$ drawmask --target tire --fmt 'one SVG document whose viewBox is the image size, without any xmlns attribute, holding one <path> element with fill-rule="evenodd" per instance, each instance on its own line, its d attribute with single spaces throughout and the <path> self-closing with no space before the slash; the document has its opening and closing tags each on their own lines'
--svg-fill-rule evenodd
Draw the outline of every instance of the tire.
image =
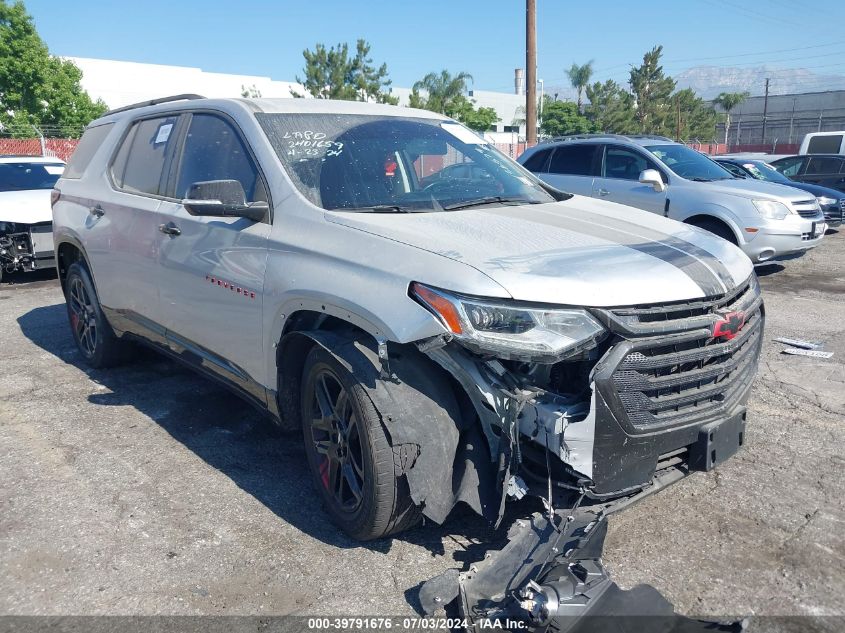
<svg viewBox="0 0 845 633">
<path fill-rule="evenodd" d="M 727 225 L 717 220 L 702 219 L 692 223 L 692 224 L 713 234 L 735 245 L 739 244 L 736 237 Z"/>
<path fill-rule="evenodd" d="M 419 514 L 410 497 L 404 476 L 396 476 L 394 469 L 394 453 L 378 412 L 362 386 L 348 370 L 330 353 L 320 346 L 313 346 L 305 361 L 301 384 L 301 416 L 305 448 L 314 483 L 333 522 L 351 537 L 360 540 L 377 539 L 406 529 L 417 522 Z"/>
<path fill-rule="evenodd" d="M 65 282 L 67 310 L 72 333 L 78 349 L 89 366 L 96 368 L 104 368 L 116 365 L 125 360 L 128 344 L 116 337 L 102 310 L 89 272 L 83 263 L 75 262 L 69 268 Z"/>
</svg>

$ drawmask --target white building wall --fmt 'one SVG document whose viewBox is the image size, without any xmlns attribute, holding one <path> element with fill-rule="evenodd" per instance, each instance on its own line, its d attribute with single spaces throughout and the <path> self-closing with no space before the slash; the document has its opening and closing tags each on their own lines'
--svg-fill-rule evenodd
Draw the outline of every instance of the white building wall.
<svg viewBox="0 0 845 633">
<path fill-rule="evenodd" d="M 243 89 L 254 87 L 265 98 L 291 98 L 291 90 L 304 94 L 304 88 L 295 82 L 275 80 L 265 76 L 241 75 L 208 72 L 196 67 L 175 66 L 77 57 L 67 57 L 82 70 L 82 86 L 93 99 L 101 98 L 111 109 L 160 97 L 186 93 L 195 93 L 211 98 L 240 97 Z M 516 142 L 518 136 L 524 136 L 524 124 L 519 126 L 519 132 L 504 132 L 505 127 L 513 126 L 515 119 L 525 118 L 518 108 L 524 107 L 525 99 L 524 95 L 487 91 L 475 90 L 470 98 L 474 101 L 476 107 L 493 107 L 501 119 L 496 125 L 496 142 Z M 399 99 L 400 105 L 407 105 L 411 88 L 394 87 L 392 91 Z"/>
</svg>

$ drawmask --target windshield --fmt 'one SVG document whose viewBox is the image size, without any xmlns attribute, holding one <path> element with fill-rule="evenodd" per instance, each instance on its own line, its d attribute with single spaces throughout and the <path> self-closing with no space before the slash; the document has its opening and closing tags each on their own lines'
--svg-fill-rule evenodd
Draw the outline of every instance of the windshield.
<svg viewBox="0 0 845 633">
<path fill-rule="evenodd" d="M 775 167 L 763 161 L 750 161 L 742 164 L 742 167 L 749 172 L 754 179 L 777 183 L 790 184 L 795 184 L 782 174 L 777 171 Z"/>
<path fill-rule="evenodd" d="M 696 181 L 707 181 L 731 179 L 735 178 L 732 174 L 712 160 L 699 152 L 682 145 L 674 144 L 670 145 L 660 145 L 646 146 L 646 148 L 676 174 L 683 178 Z"/>
<path fill-rule="evenodd" d="M 404 211 L 423 212 L 451 210 L 489 204 L 494 205 L 551 202 L 556 199 L 535 177 L 463 126 L 448 121 L 387 116 L 330 114 L 272 114 L 260 113 L 256 116 L 296 187 L 314 204 L 328 210 L 395 212 Z"/>
<path fill-rule="evenodd" d="M 13 191 L 47 189 L 52 189 L 56 182 L 63 172 L 64 165 L 60 163 L 0 163 L 0 191 Z"/>
</svg>

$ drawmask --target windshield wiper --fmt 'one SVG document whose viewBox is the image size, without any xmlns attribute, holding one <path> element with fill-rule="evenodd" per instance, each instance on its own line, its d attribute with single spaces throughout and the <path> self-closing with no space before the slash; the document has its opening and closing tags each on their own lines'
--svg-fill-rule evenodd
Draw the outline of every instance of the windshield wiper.
<svg viewBox="0 0 845 633">
<path fill-rule="evenodd" d="M 463 209 L 488 204 L 505 203 L 536 204 L 540 202 L 516 197 L 490 196 L 488 197 L 480 198 L 444 206 L 442 208 L 448 211 Z"/>
<path fill-rule="evenodd" d="M 344 211 L 366 213 L 412 213 L 412 211 L 406 207 L 395 205 L 383 204 L 385 205 L 376 205 L 365 207 L 342 207 L 330 210 L 334 211 Z"/>
</svg>

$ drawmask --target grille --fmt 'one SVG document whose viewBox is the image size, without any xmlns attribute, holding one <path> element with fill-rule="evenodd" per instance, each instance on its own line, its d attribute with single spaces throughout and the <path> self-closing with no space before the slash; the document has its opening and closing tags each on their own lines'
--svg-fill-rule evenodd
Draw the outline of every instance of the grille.
<svg viewBox="0 0 845 633">
<path fill-rule="evenodd" d="M 652 325 L 652 331 L 644 336 L 626 337 L 612 354 L 612 370 L 606 384 L 624 411 L 630 424 L 642 431 L 690 423 L 714 417 L 735 405 L 745 392 L 755 372 L 762 341 L 763 312 L 758 287 L 755 280 L 736 294 L 706 302 L 700 302 L 683 309 L 676 305 L 659 307 L 610 311 L 611 317 L 637 318 L 641 326 Z M 712 338 L 712 326 L 723 314 L 734 311 L 745 311 L 745 324 L 732 340 Z M 671 321 L 676 332 L 667 336 L 660 327 Z M 677 318 L 678 312 L 690 314 L 687 318 Z M 665 320 L 655 319 L 658 314 L 667 315 Z"/>
<path fill-rule="evenodd" d="M 812 200 L 806 200 L 794 202 L 793 206 L 795 210 L 801 217 L 808 218 L 819 216 L 819 209 L 817 201 L 814 199 Z"/>
</svg>

